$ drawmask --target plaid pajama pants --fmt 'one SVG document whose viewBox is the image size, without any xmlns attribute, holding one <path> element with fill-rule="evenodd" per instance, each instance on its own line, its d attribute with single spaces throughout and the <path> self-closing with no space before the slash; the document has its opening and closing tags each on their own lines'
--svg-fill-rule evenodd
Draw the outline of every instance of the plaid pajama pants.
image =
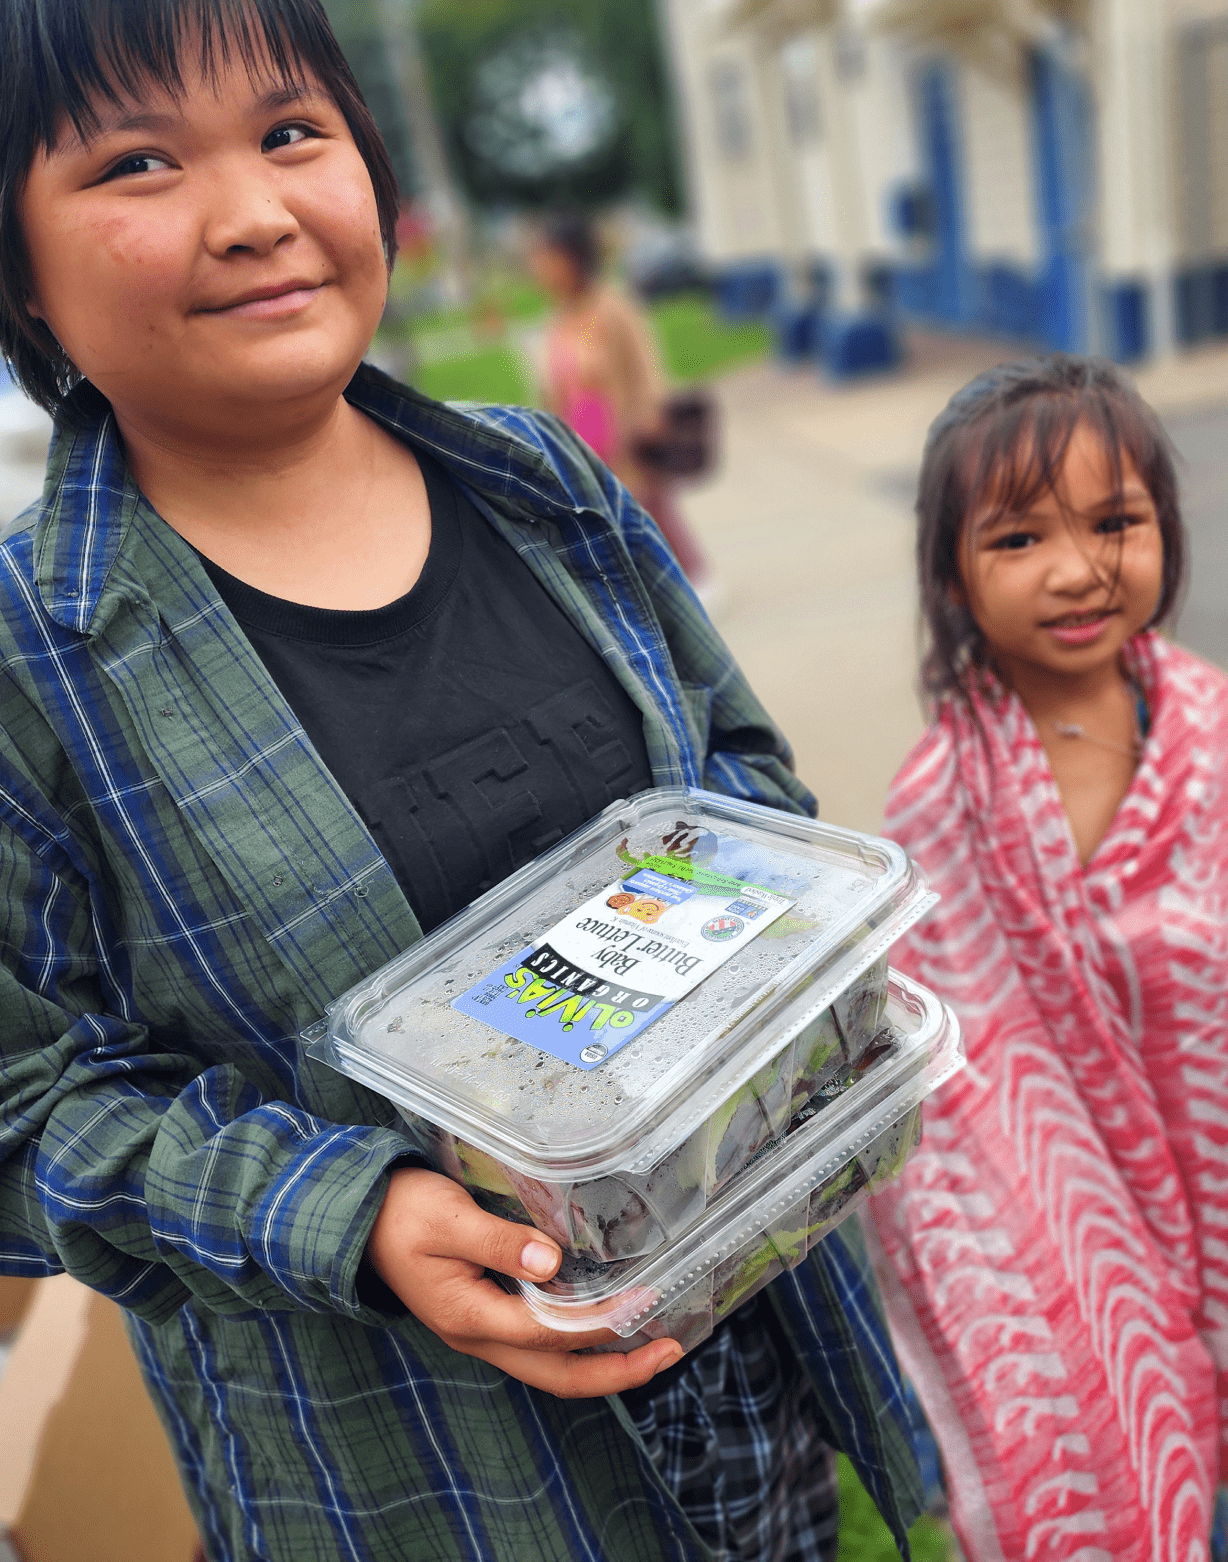
<svg viewBox="0 0 1228 1562">
<path fill-rule="evenodd" d="M 802 1370 L 785 1372 L 772 1305 L 760 1296 L 740 1309 L 690 1356 L 643 1388 L 622 1396 L 655 1466 L 718 1562 L 835 1562 L 839 1512 L 835 1454 L 818 1435 L 814 1399 Z"/>
</svg>

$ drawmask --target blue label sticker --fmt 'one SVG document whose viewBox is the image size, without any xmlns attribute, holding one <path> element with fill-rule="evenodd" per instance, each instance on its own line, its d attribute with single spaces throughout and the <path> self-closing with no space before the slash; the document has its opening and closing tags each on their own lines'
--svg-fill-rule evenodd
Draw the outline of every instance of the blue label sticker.
<svg viewBox="0 0 1228 1562">
<path fill-rule="evenodd" d="M 653 897 L 664 901 L 669 905 L 681 905 L 693 897 L 696 891 L 690 884 L 650 869 L 642 869 L 623 882 L 623 890 L 634 890 L 639 895 Z"/>
<path fill-rule="evenodd" d="M 591 1070 L 673 1006 L 662 995 L 644 992 L 581 969 L 560 957 L 549 945 L 527 948 L 453 1003 L 451 1007 L 481 1020 L 512 1037 L 582 1069 Z"/>
</svg>

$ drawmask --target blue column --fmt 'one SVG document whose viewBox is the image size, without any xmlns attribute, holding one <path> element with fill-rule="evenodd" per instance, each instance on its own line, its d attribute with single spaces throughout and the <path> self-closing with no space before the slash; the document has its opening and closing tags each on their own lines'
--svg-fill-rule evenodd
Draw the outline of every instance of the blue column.
<svg viewBox="0 0 1228 1562">
<path fill-rule="evenodd" d="M 1045 342 L 1053 348 L 1073 352 L 1085 351 L 1088 343 L 1088 280 L 1086 227 L 1092 189 L 1092 108 L 1087 84 L 1049 51 L 1039 50 L 1033 53 L 1031 74 L 1037 196 L 1042 255 L 1040 328 Z"/>
<path fill-rule="evenodd" d="M 918 98 L 922 143 L 929 172 L 933 247 L 931 310 L 939 318 L 953 324 L 965 324 L 973 315 L 973 291 L 968 263 L 963 204 L 963 171 L 958 140 L 958 124 L 949 69 L 939 62 L 927 66 L 920 77 Z"/>
</svg>

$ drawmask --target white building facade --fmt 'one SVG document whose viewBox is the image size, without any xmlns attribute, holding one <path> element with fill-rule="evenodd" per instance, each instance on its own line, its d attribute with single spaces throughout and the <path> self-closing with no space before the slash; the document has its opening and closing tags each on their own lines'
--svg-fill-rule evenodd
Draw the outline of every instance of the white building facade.
<svg viewBox="0 0 1228 1562">
<path fill-rule="evenodd" d="M 837 372 L 889 361 L 893 323 L 907 318 L 1130 360 L 1228 332 L 1228 0 L 662 0 L 676 73 L 700 248 L 733 311 L 774 306 L 798 352 L 809 350 L 808 319 L 819 334 L 814 344 Z M 849 342 L 860 331 L 863 363 Z"/>
</svg>

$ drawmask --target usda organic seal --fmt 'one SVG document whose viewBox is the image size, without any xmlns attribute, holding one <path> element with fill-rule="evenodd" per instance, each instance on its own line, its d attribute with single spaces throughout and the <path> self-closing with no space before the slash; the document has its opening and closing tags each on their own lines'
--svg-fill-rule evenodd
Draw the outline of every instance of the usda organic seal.
<svg viewBox="0 0 1228 1562">
<path fill-rule="evenodd" d="M 600 1062 L 607 1054 L 607 1049 L 602 1043 L 592 1043 L 581 1050 L 579 1055 L 582 1062 L 589 1064 Z"/>
</svg>

